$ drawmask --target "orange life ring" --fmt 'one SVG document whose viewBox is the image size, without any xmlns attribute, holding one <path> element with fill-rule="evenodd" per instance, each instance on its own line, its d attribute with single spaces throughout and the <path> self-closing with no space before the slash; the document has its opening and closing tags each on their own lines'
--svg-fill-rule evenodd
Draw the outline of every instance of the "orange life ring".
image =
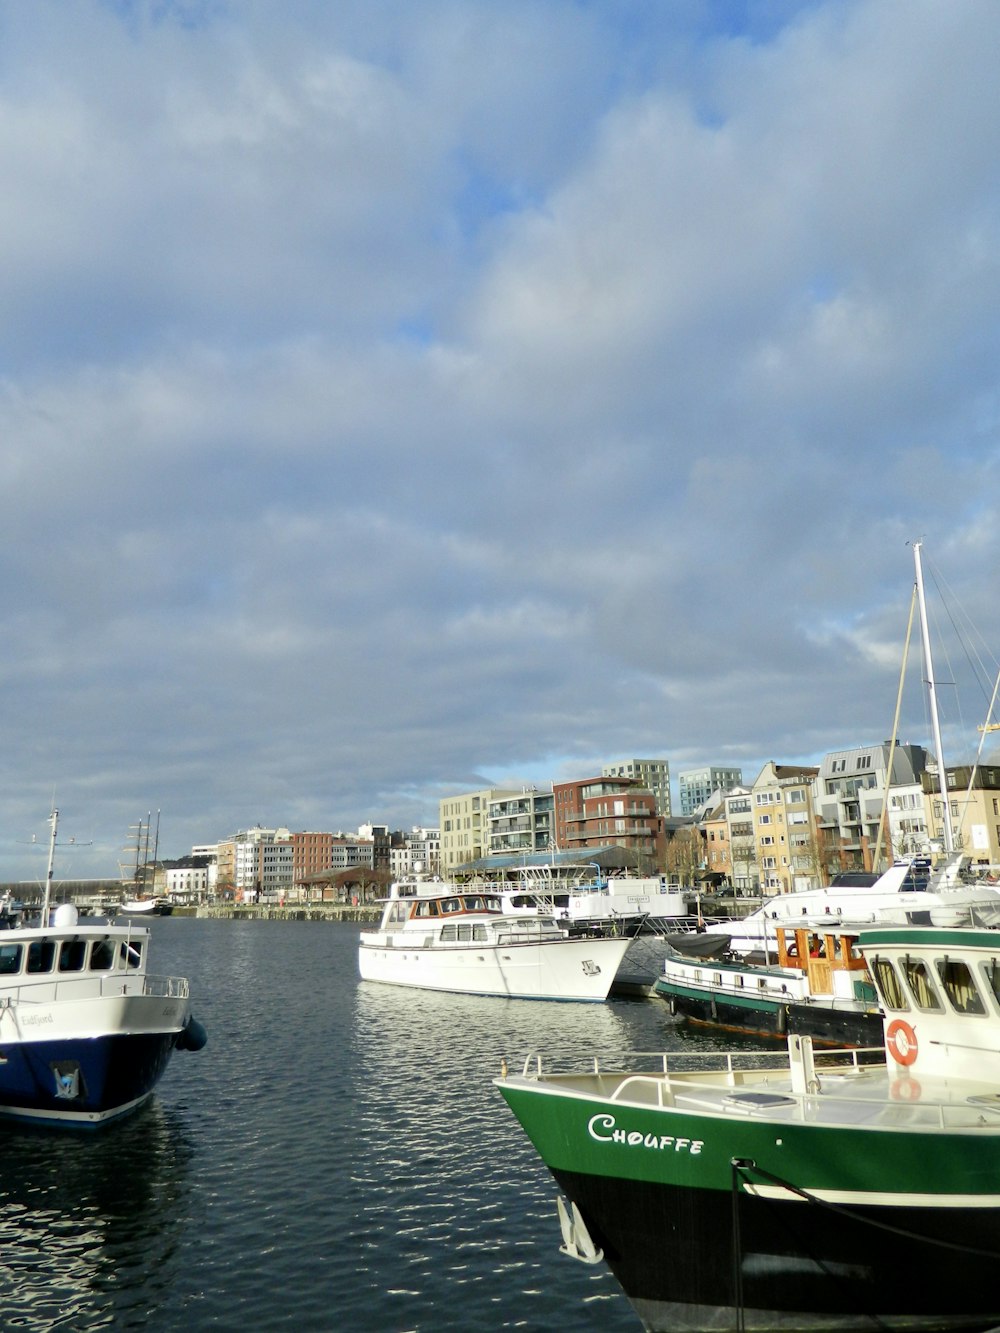
<svg viewBox="0 0 1000 1333">
<path fill-rule="evenodd" d="M 921 1087 L 917 1080 L 910 1077 L 902 1077 L 894 1080 L 890 1086 L 890 1094 L 892 1099 L 904 1101 L 914 1101 L 919 1099 L 921 1095 Z"/>
<path fill-rule="evenodd" d="M 887 1027 L 885 1040 L 887 1049 L 896 1062 L 904 1066 L 910 1066 L 916 1061 L 918 1049 L 916 1036 L 912 1027 L 904 1021 L 896 1019 Z"/>
</svg>

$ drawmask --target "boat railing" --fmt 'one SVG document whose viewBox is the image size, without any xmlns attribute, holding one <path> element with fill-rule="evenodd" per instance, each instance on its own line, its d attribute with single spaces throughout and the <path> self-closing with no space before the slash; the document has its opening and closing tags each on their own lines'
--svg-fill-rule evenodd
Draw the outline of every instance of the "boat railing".
<svg viewBox="0 0 1000 1333">
<path fill-rule="evenodd" d="M 140 996 L 156 998 L 189 998 L 189 984 L 187 979 L 182 977 L 157 976 L 131 972 L 113 972 L 102 974 L 61 977 L 57 980 L 34 981 L 14 986 L 5 985 L 0 1007 L 14 1005 L 23 1006 L 66 1001 L 109 998 L 119 996 Z"/>
<path fill-rule="evenodd" d="M 534 1052 L 525 1057 L 522 1072 L 526 1079 L 545 1082 L 586 1097 L 596 1095 L 623 1106 L 668 1107 L 732 1116 L 855 1125 L 870 1123 L 917 1131 L 966 1128 L 1000 1128 L 1000 1094 L 983 1093 L 962 1098 L 937 1099 L 930 1087 L 921 1088 L 902 1078 L 885 1085 L 886 1066 L 869 1063 L 882 1049 L 839 1048 L 813 1053 L 815 1079 L 801 1092 L 789 1087 L 790 1064 L 777 1064 L 773 1052 L 614 1052 L 592 1056 L 585 1062 L 571 1055 L 554 1057 Z"/>
</svg>

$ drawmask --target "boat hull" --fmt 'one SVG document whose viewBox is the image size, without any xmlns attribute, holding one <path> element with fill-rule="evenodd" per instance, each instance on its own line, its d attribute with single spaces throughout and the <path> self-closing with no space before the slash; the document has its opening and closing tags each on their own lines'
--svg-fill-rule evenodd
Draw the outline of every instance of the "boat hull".
<svg viewBox="0 0 1000 1333">
<path fill-rule="evenodd" d="M 841 1047 L 882 1047 L 883 1025 L 881 1012 L 830 1008 L 816 1003 L 768 1001 L 757 997 L 749 998 L 733 997 L 673 986 L 659 981 L 655 992 L 668 1001 L 672 1012 L 698 1024 L 756 1035 L 783 1038 L 788 1034 L 809 1036 L 819 1044 Z"/>
<path fill-rule="evenodd" d="M 818 1330 L 878 1328 L 931 1330 L 988 1329 L 1000 1321 L 1000 1134 L 911 1132 L 904 1135 L 755 1119 L 711 1116 L 571 1095 L 531 1086 L 531 1080 L 501 1081 L 499 1088 L 564 1192 L 577 1205 L 589 1232 L 648 1330 L 679 1333 L 701 1330 Z"/>
<path fill-rule="evenodd" d="M 191 1039 L 187 1033 L 192 1022 L 186 997 L 137 994 L 97 998 L 81 998 L 76 1002 L 40 1000 L 11 1006 L 0 1012 L 0 1118 L 83 1127 L 97 1127 L 136 1108 L 149 1097 L 166 1068 L 175 1047 L 197 1048 L 201 1030 Z"/>
<path fill-rule="evenodd" d="M 178 1032 L 159 1032 L 22 1043 L 14 1046 L 0 1045 L 0 1118 L 95 1128 L 133 1110 L 149 1098 L 165 1069 L 178 1041 Z"/>
<path fill-rule="evenodd" d="M 645 1328 L 652 1333 L 691 1333 L 695 1330 L 745 1331 L 863 1329 L 949 1330 L 994 1328 L 1000 1320 L 999 1264 L 984 1266 L 978 1252 L 986 1235 L 996 1237 L 993 1213 L 963 1213 L 959 1226 L 950 1211 L 893 1207 L 890 1220 L 883 1217 L 884 1209 L 860 1208 L 846 1227 L 841 1216 L 833 1219 L 818 1205 L 739 1197 L 740 1259 L 731 1246 L 734 1223 L 732 1196 L 721 1192 L 589 1176 L 561 1170 L 553 1174 L 566 1195 L 576 1203 Z M 971 1254 L 949 1253 L 944 1279 L 940 1245 L 968 1245 Z M 888 1225 L 931 1240 L 924 1244 L 883 1229 Z"/>
<path fill-rule="evenodd" d="M 414 942 L 402 943 L 380 934 L 363 937 L 359 949 L 359 974 L 365 980 L 438 991 L 519 998 L 604 1002 L 631 941 L 626 938 L 569 938 L 553 943 L 420 947 Z"/>
</svg>

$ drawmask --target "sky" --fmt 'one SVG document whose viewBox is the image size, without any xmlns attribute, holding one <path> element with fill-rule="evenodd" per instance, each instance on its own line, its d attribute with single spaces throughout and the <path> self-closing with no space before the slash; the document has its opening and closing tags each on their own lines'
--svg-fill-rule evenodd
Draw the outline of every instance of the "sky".
<svg viewBox="0 0 1000 1333">
<path fill-rule="evenodd" d="M 440 798 L 467 790 L 584 778 L 622 757 L 667 757 L 672 768 L 800 763 L 891 736 L 919 540 L 931 600 L 948 594 L 935 658 L 948 762 L 968 759 L 982 739 L 1000 642 L 1000 79 L 1000 7 L 992 0 L 674 0 L 0 0 L 0 881 L 43 877 L 48 811 L 61 810 L 57 877 L 115 876 L 131 825 L 160 811 L 160 854 L 174 857 L 253 825 L 329 831 L 436 824 Z M 931 746 L 918 659 L 912 657 L 897 736 Z"/>
</svg>

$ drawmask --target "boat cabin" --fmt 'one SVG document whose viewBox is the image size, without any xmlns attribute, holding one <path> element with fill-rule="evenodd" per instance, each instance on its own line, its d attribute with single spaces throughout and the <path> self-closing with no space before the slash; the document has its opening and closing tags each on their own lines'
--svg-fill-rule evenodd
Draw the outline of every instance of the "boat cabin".
<svg viewBox="0 0 1000 1333">
<path fill-rule="evenodd" d="M 929 927 L 863 931 L 859 941 L 879 996 L 885 1019 L 885 1042 L 889 1067 L 899 1078 L 934 1075 L 981 1080 L 995 1089 L 1000 1081 L 1000 933 L 963 928 L 952 930 Z M 993 1094 L 993 1101 L 1000 1109 L 1000 1098 Z"/>
<path fill-rule="evenodd" d="M 779 966 L 799 971 L 807 978 L 809 994 L 814 996 L 859 994 L 859 998 L 874 997 L 865 960 L 858 946 L 858 934 L 839 933 L 833 928 L 822 929 L 802 926 L 779 926 L 776 930 Z M 860 993 L 857 982 L 868 983 Z"/>
<path fill-rule="evenodd" d="M 478 893 L 469 893 L 432 897 L 404 897 L 394 898 L 389 901 L 383 914 L 382 929 L 386 931 L 398 930 L 413 922 L 424 928 L 445 918 L 457 920 L 462 917 L 503 916 L 502 899 L 497 895 Z"/>
<path fill-rule="evenodd" d="M 57 933 L 18 940 L 14 931 L 0 940 L 0 985 L 17 976 L 32 978 L 50 974 L 62 976 L 84 974 L 88 972 L 105 974 L 114 970 L 130 971 L 140 968 L 143 939 L 127 939 L 102 933 L 61 935 Z"/>
</svg>

